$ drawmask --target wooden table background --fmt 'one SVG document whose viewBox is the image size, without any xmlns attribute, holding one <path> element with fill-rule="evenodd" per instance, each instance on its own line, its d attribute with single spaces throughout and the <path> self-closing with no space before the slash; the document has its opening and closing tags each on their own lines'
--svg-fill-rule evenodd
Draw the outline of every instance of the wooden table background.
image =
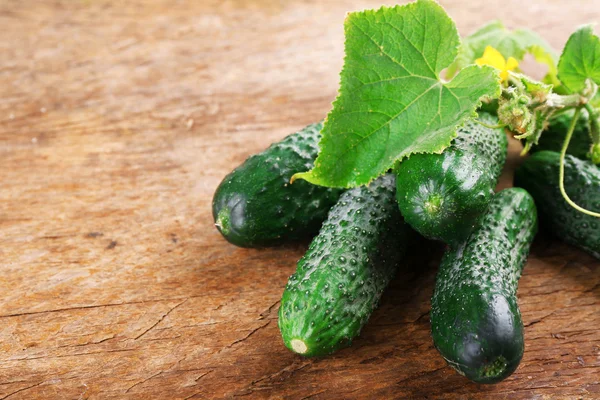
<svg viewBox="0 0 600 400">
<path fill-rule="evenodd" d="M 342 22 L 347 11 L 380 6 L 382 0 L 331 1 L 269 0 L 134 1 L 0 0 L 0 399 L 215 398 L 243 396 L 247 398 L 446 398 L 493 399 L 600 398 L 600 263 L 573 247 L 539 236 L 518 289 L 527 345 L 522 365 L 513 376 L 497 386 L 473 385 L 451 370 L 433 348 L 429 332 L 429 304 L 438 256 L 414 259 L 385 294 L 381 306 L 352 348 L 323 359 L 304 359 L 287 352 L 278 336 L 277 313 L 281 293 L 306 245 L 261 250 L 239 249 L 225 242 L 213 226 L 210 208 L 212 193 L 224 175 L 252 153 L 326 114 L 336 93 L 343 52 Z M 464 35 L 489 19 L 502 18 L 510 27 L 527 26 L 540 32 L 559 50 L 576 25 L 600 20 L 600 1 L 522 0 L 466 1 L 442 1 Z M 519 162 L 513 142 L 509 167 Z M 510 171 L 500 186 L 510 185 Z"/>
</svg>

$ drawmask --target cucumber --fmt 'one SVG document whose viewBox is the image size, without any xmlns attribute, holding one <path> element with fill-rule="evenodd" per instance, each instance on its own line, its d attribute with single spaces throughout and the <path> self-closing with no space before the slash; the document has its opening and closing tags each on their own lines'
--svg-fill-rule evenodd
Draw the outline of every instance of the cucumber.
<svg viewBox="0 0 600 400">
<path fill-rule="evenodd" d="M 431 325 L 434 344 L 449 365 L 468 378 L 479 383 L 495 383 L 509 376 L 518 366 L 523 354 L 524 347 L 522 322 L 516 296 L 518 281 L 528 255 L 531 243 L 537 230 L 537 216 L 534 201 L 524 189 L 510 188 L 497 193 L 492 199 L 486 213 L 482 215 L 478 226 L 465 242 L 453 249 L 449 249 L 444 255 L 437 275 L 431 309 Z"/>
<path fill-rule="evenodd" d="M 572 110 L 558 115 L 550 119 L 548 127 L 543 132 L 537 145 L 533 146 L 530 152 L 533 153 L 546 150 L 560 152 L 567 132 L 571 123 L 574 112 Z M 592 141 L 589 131 L 589 122 L 587 113 L 584 110 L 580 115 L 577 122 L 568 148 L 567 153 L 584 160 L 588 159 L 587 155 L 591 149 Z"/>
<path fill-rule="evenodd" d="M 403 221 L 395 201 L 395 179 L 391 173 L 375 180 L 367 187 L 354 188 L 342 194 L 337 204 L 330 210 L 329 215 L 320 232 L 312 241 L 306 254 L 299 260 L 296 271 L 289 279 L 283 294 L 279 311 L 279 326 L 284 343 L 291 351 L 306 356 L 319 356 L 329 354 L 340 348 L 349 346 L 353 338 L 357 336 L 377 305 L 383 291 L 395 273 L 407 246 L 410 229 Z"/>
<path fill-rule="evenodd" d="M 441 240 L 449 244 L 458 243 L 466 238 L 476 223 L 478 218 L 486 209 L 505 163 L 507 151 L 507 139 L 503 129 L 490 129 L 472 121 L 458 130 L 458 135 L 450 147 L 441 154 L 415 154 L 401 163 L 397 169 L 397 199 L 402 214 L 408 224 L 427 238 Z M 479 116 L 480 120 L 492 125 L 498 124 L 498 118 L 482 112 Z"/>
<path fill-rule="evenodd" d="M 535 200 L 540 216 L 540 223 L 544 226 L 546 231 L 600 259 L 600 222 L 598 218 L 581 213 L 568 205 L 561 195 L 559 187 L 559 170 L 560 154 L 555 152 L 543 151 L 530 155 L 517 170 L 515 176 L 515 185 L 524 188 L 529 191 Z M 589 161 L 583 161 L 567 154 L 565 161 L 565 191 L 574 202 L 582 207 L 596 212 L 600 211 L 600 169 Z"/>
<path fill-rule="evenodd" d="M 316 186 L 301 180 L 290 185 L 290 178 L 294 173 L 311 169 L 317 156 L 322 123 L 317 123 L 306 127 L 298 132 L 290 135 L 262 152 L 252 156 L 223 179 L 215 193 L 212 207 L 215 224 L 224 237 L 233 244 L 244 247 L 255 247 L 275 245 L 289 241 L 307 238 L 317 233 L 329 210 L 337 200 L 342 190 Z"/>
</svg>

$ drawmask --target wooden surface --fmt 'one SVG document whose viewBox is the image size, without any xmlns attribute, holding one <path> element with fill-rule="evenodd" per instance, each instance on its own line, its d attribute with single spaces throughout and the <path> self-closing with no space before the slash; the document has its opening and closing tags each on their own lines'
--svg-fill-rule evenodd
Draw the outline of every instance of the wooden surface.
<svg viewBox="0 0 600 400">
<path fill-rule="evenodd" d="M 347 11 L 379 6 L 381 0 L 333 1 L 268 0 L 132 1 L 127 2 L 0 0 L 0 399 L 201 398 L 243 397 L 248 398 L 428 398 L 493 399 L 600 398 L 600 262 L 560 242 L 539 236 L 519 286 L 519 301 L 526 329 L 526 348 L 522 365 L 512 377 L 496 386 L 477 386 L 449 369 L 433 347 L 429 332 L 429 301 L 440 248 L 426 256 L 413 258 L 386 293 L 379 308 L 353 347 L 328 358 L 305 360 L 285 350 L 277 328 L 278 299 L 306 244 L 266 250 L 239 249 L 225 242 L 213 226 L 210 208 L 212 193 L 224 175 L 247 157 L 288 133 L 325 116 L 336 93 L 343 52 L 342 22 Z M 466 1 L 442 1 L 464 35 L 488 19 L 501 18 L 513 27 L 524 25 L 537 30 L 559 49 L 576 25 L 600 20 L 599 1 L 522 0 Z M 509 167 L 519 161 L 514 143 Z M 510 172 L 501 185 L 510 184 Z"/>
</svg>

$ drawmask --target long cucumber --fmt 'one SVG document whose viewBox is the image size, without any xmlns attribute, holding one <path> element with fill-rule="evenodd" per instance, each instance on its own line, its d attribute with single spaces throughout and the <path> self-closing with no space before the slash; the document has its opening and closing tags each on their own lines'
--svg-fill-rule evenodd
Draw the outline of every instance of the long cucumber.
<svg viewBox="0 0 600 400">
<path fill-rule="evenodd" d="M 305 356 L 316 356 L 329 354 L 340 348 L 350 345 L 353 338 L 357 336 L 375 308 L 384 290 L 394 275 L 404 255 L 410 230 L 401 217 L 395 201 L 395 179 L 391 173 L 374 181 L 367 187 L 359 187 L 346 191 L 332 209 L 318 236 L 314 238 L 307 252 L 298 263 L 296 272 L 290 277 L 282 297 L 279 313 L 279 325 L 284 343 L 292 351 Z"/>
<path fill-rule="evenodd" d="M 478 226 L 464 243 L 447 251 L 442 260 L 436 280 L 431 310 L 431 321 L 434 344 L 449 365 L 468 378 L 479 383 L 494 383 L 505 379 L 518 367 L 524 351 L 523 326 L 516 296 L 518 281 L 527 258 L 531 243 L 537 231 L 537 214 L 533 199 L 524 189 L 510 188 L 497 193 L 493 198 L 487 211 L 482 217 Z"/>
</svg>

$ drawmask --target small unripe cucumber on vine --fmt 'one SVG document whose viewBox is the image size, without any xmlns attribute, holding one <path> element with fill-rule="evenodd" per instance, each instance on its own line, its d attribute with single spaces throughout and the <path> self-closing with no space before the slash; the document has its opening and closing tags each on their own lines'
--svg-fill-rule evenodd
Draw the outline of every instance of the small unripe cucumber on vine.
<svg viewBox="0 0 600 400">
<path fill-rule="evenodd" d="M 515 173 L 515 185 L 524 188 L 529 191 L 535 200 L 540 216 L 540 223 L 548 229 L 544 229 L 564 241 L 584 250 L 600 260 L 600 219 L 583 213 L 570 206 L 562 197 L 559 187 L 559 173 L 560 153 L 548 151 L 542 151 L 529 156 Z M 567 154 L 565 161 L 564 187 L 567 194 L 576 204 L 591 211 L 600 212 L 600 169 L 589 161 L 580 160 Z"/>
<path fill-rule="evenodd" d="M 394 275 L 404 255 L 411 230 L 403 221 L 395 201 L 395 180 L 392 173 L 376 179 L 368 186 L 351 189 L 344 193 L 330 212 L 318 235 L 313 239 L 307 252 L 298 263 L 296 272 L 290 277 L 282 297 L 279 313 L 279 326 L 284 343 L 291 351 L 306 356 L 317 356 L 326 355 L 351 344 L 352 339 L 356 337 L 376 306 L 384 290 Z"/>
<path fill-rule="evenodd" d="M 307 238 L 317 233 L 329 210 L 337 200 L 342 191 L 313 185 L 301 180 L 290 185 L 290 178 L 295 172 L 311 170 L 317 155 L 322 123 L 310 125 L 274 144 L 264 151 L 250 157 L 241 165 L 225 177 L 217 189 L 213 199 L 213 215 L 217 228 L 229 242 L 242 247 L 256 247 L 274 245 L 289 241 Z"/>
<path fill-rule="evenodd" d="M 417 231 L 427 238 L 441 240 L 450 244 L 459 242 L 468 236 L 478 218 L 486 209 L 505 163 L 507 151 L 507 139 L 503 129 L 492 129 L 471 121 L 458 130 L 458 135 L 450 146 L 441 154 L 415 154 L 401 163 L 397 169 L 397 199 L 402 214 L 407 222 Z M 479 116 L 480 120 L 489 125 L 498 125 L 498 118 L 482 112 Z"/>
<path fill-rule="evenodd" d="M 479 224 L 466 241 L 455 248 L 449 248 L 444 255 L 437 275 L 431 309 L 431 324 L 434 344 L 449 365 L 466 377 L 478 383 L 496 383 L 508 377 L 518 366 L 524 351 L 523 327 L 516 296 L 518 282 L 529 252 L 530 245 L 537 230 L 537 215 L 533 199 L 524 189 L 510 188 L 497 193 L 492 199 L 486 213 L 482 215 Z"/>
<path fill-rule="evenodd" d="M 542 133 L 537 145 L 533 146 L 530 152 L 533 153 L 546 150 L 560 152 L 573 117 L 574 112 L 565 112 L 550 119 L 548 126 Z M 586 160 L 591 148 L 592 142 L 589 129 L 589 122 L 587 112 L 582 112 L 577 120 L 573 134 L 566 153 L 570 154 L 580 159 Z"/>
</svg>

